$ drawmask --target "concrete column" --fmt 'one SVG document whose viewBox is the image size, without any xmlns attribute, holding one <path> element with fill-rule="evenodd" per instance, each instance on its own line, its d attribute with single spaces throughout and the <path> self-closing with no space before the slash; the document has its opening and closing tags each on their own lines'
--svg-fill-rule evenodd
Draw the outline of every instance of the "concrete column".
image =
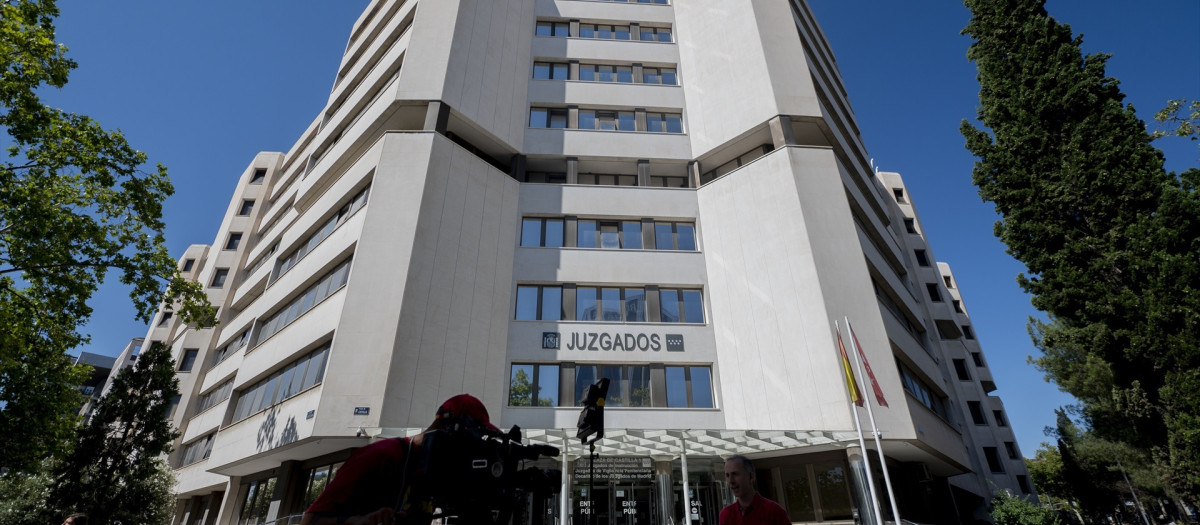
<svg viewBox="0 0 1200 525">
<path fill-rule="evenodd" d="M 516 154 L 511 157 L 509 175 L 515 180 L 524 182 L 526 179 L 526 156 L 521 154 Z"/>
<path fill-rule="evenodd" d="M 697 161 L 690 161 L 687 166 L 687 174 L 689 187 L 694 188 L 700 187 L 700 163 Z"/>
<path fill-rule="evenodd" d="M 684 524 L 691 525 L 691 515 L 690 511 L 691 505 L 691 499 L 689 491 L 689 475 L 687 463 L 686 441 L 682 437 L 679 439 L 681 454 L 681 460 L 682 488 L 684 503 Z"/>
<path fill-rule="evenodd" d="M 284 461 L 276 470 L 276 479 L 267 516 L 265 521 L 269 522 L 289 515 L 291 510 L 292 490 L 290 490 L 299 475 L 299 461 Z"/>
<path fill-rule="evenodd" d="M 796 142 L 793 131 L 790 117 L 785 115 L 780 115 L 770 119 L 768 123 L 771 133 L 773 145 L 775 149 L 790 145 L 796 145 Z"/>
<path fill-rule="evenodd" d="M 568 129 L 579 129 L 579 106 L 568 106 L 568 123 L 567 125 Z"/>
<path fill-rule="evenodd" d="M 577 217 L 572 216 L 564 217 L 564 232 L 565 236 L 564 245 L 567 247 L 577 247 L 578 243 Z"/>
<path fill-rule="evenodd" d="M 662 363 L 651 363 L 649 366 L 650 377 L 652 406 L 657 407 L 666 407 L 666 388 L 665 365 Z M 670 473 L 668 461 L 668 474 Z"/>
<path fill-rule="evenodd" d="M 568 157 L 566 160 L 566 174 L 567 184 L 578 184 L 578 158 L 574 157 Z"/>
<path fill-rule="evenodd" d="M 238 520 L 240 511 L 241 483 L 241 477 L 237 476 L 230 477 L 224 493 L 224 497 L 219 505 L 219 511 L 216 520 L 217 525 L 235 525 Z"/>
<path fill-rule="evenodd" d="M 568 64 L 569 64 L 569 80 L 579 80 L 579 67 L 580 65 L 578 60 L 570 60 Z"/>
<path fill-rule="evenodd" d="M 630 23 L 630 37 L 631 41 L 640 41 L 641 37 L 640 34 L 640 23 Z"/>
<path fill-rule="evenodd" d="M 661 322 L 660 298 L 658 286 L 646 286 L 646 310 L 647 322 Z"/>
<path fill-rule="evenodd" d="M 580 20 L 570 20 L 569 24 L 570 28 L 570 37 L 578 37 L 580 29 Z"/>
<path fill-rule="evenodd" d="M 564 313 L 564 320 L 567 321 L 575 320 L 576 308 L 576 284 L 564 284 L 562 292 L 562 302 Z"/>
<path fill-rule="evenodd" d="M 635 63 L 632 65 L 633 75 L 633 82 L 637 84 L 643 83 L 643 63 Z"/>
<path fill-rule="evenodd" d="M 652 249 L 656 246 L 654 226 L 654 222 L 653 219 L 645 218 L 641 220 L 642 226 L 642 240 L 644 249 Z"/>
<path fill-rule="evenodd" d="M 646 110 L 643 108 L 635 108 L 635 125 L 637 131 L 647 131 Z"/>
<path fill-rule="evenodd" d="M 440 101 L 430 101 L 428 104 L 423 130 L 435 131 L 441 134 L 445 134 L 447 127 L 450 109 L 448 105 Z"/>
<path fill-rule="evenodd" d="M 650 164 L 649 160 L 639 160 L 637 166 L 637 185 L 644 187 L 650 185 Z M 644 116 L 643 118 L 643 126 L 644 124 Z"/>
</svg>

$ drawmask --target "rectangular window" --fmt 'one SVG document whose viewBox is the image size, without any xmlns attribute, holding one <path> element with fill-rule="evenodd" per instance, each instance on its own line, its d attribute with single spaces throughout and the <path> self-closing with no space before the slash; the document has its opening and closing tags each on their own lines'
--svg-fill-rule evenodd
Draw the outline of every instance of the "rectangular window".
<svg viewBox="0 0 1200 525">
<path fill-rule="evenodd" d="M 1017 475 L 1016 478 L 1019 487 L 1021 491 L 1025 494 L 1031 493 L 1031 491 L 1027 475 Z"/>
<path fill-rule="evenodd" d="M 533 78 L 540 79 L 568 80 L 569 70 L 568 64 L 564 63 L 534 62 Z"/>
<path fill-rule="evenodd" d="M 255 168 L 252 173 L 252 177 L 249 184 L 261 184 L 265 179 L 266 173 L 268 171 L 264 168 Z"/>
<path fill-rule="evenodd" d="M 926 283 L 927 290 L 930 300 L 934 302 L 942 302 L 943 300 L 938 285 L 935 283 Z"/>
<path fill-rule="evenodd" d="M 521 246 L 528 247 L 562 247 L 564 243 L 564 220 L 558 219 L 524 218 L 522 225 Z"/>
<path fill-rule="evenodd" d="M 630 111 L 621 111 L 616 113 L 616 129 L 619 131 L 636 131 L 636 121 L 634 112 Z"/>
<path fill-rule="evenodd" d="M 646 113 L 647 123 L 647 131 L 658 133 L 682 133 L 682 120 L 680 114 L 666 113 Z"/>
<path fill-rule="evenodd" d="M 555 364 L 514 364 L 511 371 L 509 395 L 509 406 L 559 406 L 559 366 Z"/>
<path fill-rule="evenodd" d="M 714 408 L 710 368 L 701 366 L 665 366 L 667 407 L 708 408 Z"/>
<path fill-rule="evenodd" d="M 961 302 L 960 300 L 954 299 L 952 302 L 953 308 L 956 313 L 964 313 L 963 308 L 962 310 Z"/>
<path fill-rule="evenodd" d="M 694 224 L 687 223 L 659 222 L 655 221 L 655 237 L 656 249 L 661 250 L 671 250 L 696 251 Z"/>
<path fill-rule="evenodd" d="M 189 259 L 191 258 L 185 260 L 183 267 L 181 271 L 185 273 L 190 271 L 194 268 L 195 259 Z"/>
<path fill-rule="evenodd" d="M 1019 454 L 1015 442 L 1008 441 L 1004 442 L 1005 448 L 1009 458 L 1012 459 L 1019 459 Z"/>
<path fill-rule="evenodd" d="M 252 212 L 255 202 L 254 200 L 243 200 L 239 209 L 238 216 L 248 216 Z"/>
<path fill-rule="evenodd" d="M 661 322 L 676 323 L 704 323 L 702 298 L 700 290 L 660 289 L 660 316 Z"/>
<path fill-rule="evenodd" d="M 642 26 L 640 30 L 640 39 L 643 41 L 672 42 L 671 28 L 659 28 Z"/>
<path fill-rule="evenodd" d="M 984 454 L 990 471 L 993 473 L 1003 473 L 1004 469 L 996 447 L 983 447 Z"/>
<path fill-rule="evenodd" d="M 233 381 L 231 378 L 208 392 L 200 396 L 197 403 L 196 413 L 203 412 L 221 402 L 229 398 L 232 392 Z"/>
<path fill-rule="evenodd" d="M 157 326 L 162 327 L 167 326 L 171 320 L 173 316 L 173 312 L 168 312 L 163 313 Z"/>
<path fill-rule="evenodd" d="M 973 333 L 972 327 L 969 325 L 962 325 L 961 327 L 965 338 L 970 340 L 974 340 L 975 336 Z"/>
<path fill-rule="evenodd" d="M 642 234 L 642 226 L 640 221 L 621 221 L 621 249 L 643 249 Z"/>
<path fill-rule="evenodd" d="M 1003 427 L 1007 427 L 1008 425 L 1005 417 L 1003 411 L 999 410 L 993 410 L 993 416 L 996 422 L 997 426 Z"/>
<path fill-rule="evenodd" d="M 945 420 L 950 421 L 949 411 L 947 411 L 944 398 L 935 393 L 935 390 L 905 365 L 897 358 L 896 362 L 901 378 L 904 389 L 924 405 Z"/>
<path fill-rule="evenodd" d="M 217 350 L 214 355 L 213 361 L 213 365 L 219 363 L 246 345 L 250 338 L 250 330 L 246 329 L 231 341 Z"/>
<path fill-rule="evenodd" d="M 229 269 L 225 268 L 219 268 L 215 271 L 209 287 L 216 288 L 222 288 L 227 278 Z"/>
<path fill-rule="evenodd" d="M 563 129 L 567 128 L 568 120 L 568 110 L 564 108 L 549 109 L 549 116 L 548 127 L 552 129 Z"/>
<path fill-rule="evenodd" d="M 605 401 L 606 407 L 652 407 L 651 397 L 649 365 L 576 365 L 575 395 L 574 405 L 579 406 L 583 399 L 583 393 L 587 387 L 602 377 L 610 379 L 608 395 Z"/>
<path fill-rule="evenodd" d="M 565 316 L 562 301 L 562 286 L 555 286 L 520 285 L 517 289 L 515 320 L 562 320 Z"/>
<path fill-rule="evenodd" d="M 256 344 L 263 342 L 278 332 L 326 298 L 339 290 L 347 283 L 351 260 L 348 259 L 325 274 L 317 281 L 279 310 L 263 321 L 258 336 Z"/>
<path fill-rule="evenodd" d="M 191 372 L 197 357 L 198 349 L 185 349 L 180 361 L 179 370 L 181 372 Z"/>
<path fill-rule="evenodd" d="M 544 128 L 548 127 L 548 120 L 549 110 L 546 108 L 535 108 L 531 108 L 530 113 L 529 127 L 534 128 Z"/>
<path fill-rule="evenodd" d="M 921 249 L 917 249 L 915 252 L 916 259 L 919 266 L 926 267 L 930 266 L 930 263 L 927 254 L 926 250 Z"/>
<path fill-rule="evenodd" d="M 239 248 L 240 242 L 242 238 L 242 233 L 233 232 L 235 233 L 230 233 L 225 246 L 224 250 L 235 250 Z"/>
<path fill-rule="evenodd" d="M 943 279 L 947 288 L 949 289 L 953 289 L 954 288 L 953 281 L 951 276 L 943 276 Z"/>
<path fill-rule="evenodd" d="M 536 36 L 558 37 L 569 37 L 569 23 L 565 22 L 537 22 L 535 33 Z"/>
<path fill-rule="evenodd" d="M 661 68 L 643 67 L 643 74 L 642 83 L 647 84 L 677 85 L 677 79 L 676 70 L 672 68 Z"/>
<path fill-rule="evenodd" d="M 968 401 L 967 403 L 973 422 L 977 425 L 988 425 L 986 417 L 979 401 Z"/>
<path fill-rule="evenodd" d="M 236 422 L 268 408 L 298 394 L 303 391 L 322 382 L 329 351 L 331 344 L 327 343 L 321 347 L 290 363 L 268 377 L 241 391 L 235 404 L 232 422 Z"/>
<path fill-rule="evenodd" d="M 917 232 L 915 224 L 915 220 L 911 218 L 904 218 L 903 220 L 907 233 L 916 234 Z"/>
<path fill-rule="evenodd" d="M 972 357 L 974 362 L 977 367 L 984 367 L 985 365 L 983 361 L 982 356 L 980 352 L 972 352 Z"/>
<path fill-rule="evenodd" d="M 184 446 L 179 465 L 180 467 L 189 465 L 208 458 L 211 454 L 215 433 L 200 438 Z"/>
<path fill-rule="evenodd" d="M 956 371 L 958 379 L 963 381 L 967 381 L 971 380 L 971 377 L 965 359 L 953 359 L 954 367 Z"/>
<path fill-rule="evenodd" d="M 270 478 L 251 482 L 247 484 L 247 492 L 242 504 L 238 525 L 255 525 L 265 523 L 273 498 L 277 477 Z"/>
<path fill-rule="evenodd" d="M 303 508 L 307 508 L 312 505 L 320 494 L 332 479 L 343 464 L 341 461 L 330 465 L 325 465 L 310 469 L 305 477 L 306 479 Z"/>
<path fill-rule="evenodd" d="M 904 190 L 901 188 L 894 188 L 892 189 L 895 200 L 899 203 L 905 203 Z"/>
<path fill-rule="evenodd" d="M 677 176 L 652 176 L 650 178 L 650 186 L 655 187 L 685 188 L 688 187 L 687 177 Z"/>
</svg>

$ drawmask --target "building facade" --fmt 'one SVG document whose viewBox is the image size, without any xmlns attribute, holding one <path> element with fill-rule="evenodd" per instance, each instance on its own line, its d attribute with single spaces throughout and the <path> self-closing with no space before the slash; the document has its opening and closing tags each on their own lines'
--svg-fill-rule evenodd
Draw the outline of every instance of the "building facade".
<svg viewBox="0 0 1200 525">
<path fill-rule="evenodd" d="M 303 511 L 353 449 L 376 439 L 416 434 L 430 423 L 441 400 L 465 391 L 482 398 L 499 427 L 521 426 L 528 442 L 555 445 L 565 455 L 542 463 L 565 472 L 560 492 L 535 506 L 548 523 L 580 523 L 593 511 L 602 523 L 715 523 L 719 508 L 731 500 L 722 475 L 724 457 L 741 453 L 757 460 L 760 491 L 784 505 L 794 522 L 871 522 L 866 474 L 873 471 L 885 518 L 892 519 L 881 476 L 887 468 L 902 518 L 921 523 L 957 523 L 979 517 L 995 485 L 1028 493 L 1026 472 L 953 277 L 932 255 L 901 178 L 871 168 L 832 53 L 804 0 L 445 0 L 373 0 L 354 25 L 326 106 L 287 153 L 259 153 L 241 174 L 213 244 L 191 246 L 180 260 L 181 272 L 205 285 L 222 321 L 216 329 L 188 330 L 165 308 L 145 336 L 173 347 L 183 394 L 171 417 L 183 433 L 169 461 L 177 468 L 178 524 L 286 522 Z M 886 462 L 880 463 L 873 444 L 860 448 L 833 325 L 848 318 L 890 406 L 873 405 Z M 592 495 L 575 429 L 582 390 L 601 376 L 611 379 L 601 460 L 624 465 L 626 475 L 597 477 Z"/>
</svg>

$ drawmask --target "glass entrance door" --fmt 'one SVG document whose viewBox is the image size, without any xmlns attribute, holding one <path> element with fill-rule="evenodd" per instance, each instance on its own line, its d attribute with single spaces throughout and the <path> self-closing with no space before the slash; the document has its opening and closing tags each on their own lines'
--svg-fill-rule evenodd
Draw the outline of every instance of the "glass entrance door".
<svg viewBox="0 0 1200 525">
<path fill-rule="evenodd" d="M 718 523 L 719 513 L 722 507 L 719 497 L 719 490 L 711 483 L 693 483 L 689 485 L 690 499 L 690 507 L 687 511 L 690 515 L 692 525 L 714 525 Z M 676 484 L 673 493 L 676 509 L 676 523 L 685 523 L 682 513 L 684 502 L 682 484 Z"/>
<path fill-rule="evenodd" d="M 615 485 L 613 508 L 614 523 L 618 525 L 651 525 L 655 523 L 659 514 L 657 500 L 654 496 L 654 491 L 651 485 L 627 485 Z"/>
</svg>

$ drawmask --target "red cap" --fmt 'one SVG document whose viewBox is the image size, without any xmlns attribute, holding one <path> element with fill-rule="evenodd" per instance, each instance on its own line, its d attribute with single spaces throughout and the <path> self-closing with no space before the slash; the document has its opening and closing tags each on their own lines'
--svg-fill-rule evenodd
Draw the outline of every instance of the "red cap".
<svg viewBox="0 0 1200 525">
<path fill-rule="evenodd" d="M 497 427 L 492 424 L 486 408 L 480 400 L 469 394 L 459 394 L 448 399 L 438 409 L 435 419 L 450 418 L 469 418 L 493 431 L 500 431 Z"/>
</svg>

